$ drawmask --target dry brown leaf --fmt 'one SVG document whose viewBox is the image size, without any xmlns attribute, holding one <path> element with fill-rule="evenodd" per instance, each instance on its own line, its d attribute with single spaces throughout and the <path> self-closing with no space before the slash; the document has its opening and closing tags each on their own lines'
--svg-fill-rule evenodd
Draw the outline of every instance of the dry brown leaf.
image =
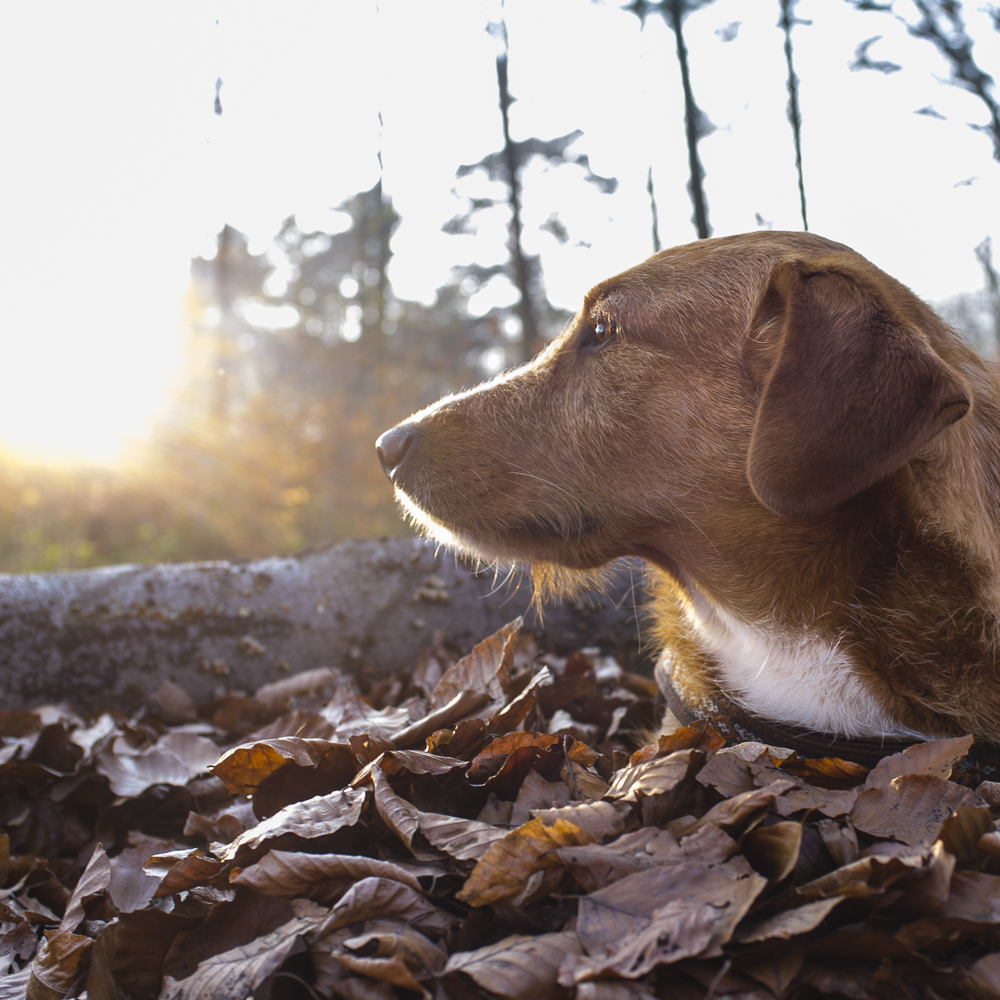
<svg viewBox="0 0 1000 1000">
<path fill-rule="evenodd" d="M 463 973 L 488 992 L 512 1000 L 561 1000 L 565 992 L 556 984 L 560 965 L 568 955 L 579 954 L 580 946 L 576 934 L 568 932 L 530 936 L 515 935 L 478 950 L 453 953 L 445 966 L 445 973 Z"/>
<path fill-rule="evenodd" d="M 320 711 L 321 716 L 334 727 L 334 739 L 345 743 L 353 736 L 369 736 L 375 740 L 388 741 L 410 726 L 410 717 L 407 709 L 393 705 L 378 710 L 359 695 L 353 685 L 340 685 L 334 691 L 333 697 Z"/>
<path fill-rule="evenodd" d="M 899 882 L 895 888 L 901 891 L 900 897 L 893 905 L 898 913 L 905 914 L 906 918 L 913 919 L 925 916 L 935 917 L 944 915 L 956 862 L 955 856 L 947 851 L 943 843 L 939 840 L 934 845 L 924 865 Z"/>
<path fill-rule="evenodd" d="M 395 750 L 384 753 L 378 764 L 386 775 L 395 775 L 404 770 L 412 774 L 431 774 L 435 775 L 446 774 L 456 769 L 468 767 L 468 762 L 458 758 L 412 750 Z"/>
<path fill-rule="evenodd" d="M 566 784 L 562 781 L 553 782 L 547 781 L 535 770 L 529 770 L 522 782 L 512 808 L 510 822 L 512 826 L 520 826 L 531 818 L 533 810 L 542 810 L 568 801 L 570 796 Z"/>
<path fill-rule="evenodd" d="M 785 760 L 775 764 L 769 754 L 747 764 L 757 786 L 766 786 L 777 781 L 794 780 L 795 787 L 786 792 L 775 805 L 775 811 L 781 816 L 789 816 L 804 810 L 817 810 L 830 818 L 850 813 L 859 793 L 859 788 L 833 789 L 809 783 L 803 776 L 785 769 Z"/>
<path fill-rule="evenodd" d="M 593 892 L 636 872 L 663 865 L 663 861 L 645 848 L 658 838 L 665 838 L 676 848 L 676 840 L 666 831 L 660 831 L 654 828 L 645 827 L 621 837 L 614 843 L 604 845 L 597 843 L 562 849 L 558 852 L 560 862 L 571 872 L 585 892 Z"/>
<path fill-rule="evenodd" d="M 534 676 L 527 686 L 508 704 L 502 708 L 488 720 L 489 732 L 496 735 L 502 735 L 513 731 L 521 725 L 535 706 L 541 689 L 553 684 L 552 674 L 547 667 L 542 667 Z"/>
<path fill-rule="evenodd" d="M 970 861 L 980 854 L 980 839 L 986 834 L 994 830 L 994 825 L 990 809 L 985 805 L 979 806 L 959 806 L 954 813 L 946 818 L 942 824 L 939 836 L 946 849 L 960 861 Z"/>
<path fill-rule="evenodd" d="M 456 898 L 472 906 L 481 906 L 517 896 L 525 887 L 533 874 L 544 869 L 561 866 L 558 849 L 590 843 L 592 838 L 573 823 L 558 819 L 552 826 L 546 826 L 540 819 L 534 819 L 512 831 L 485 852 Z"/>
<path fill-rule="evenodd" d="M 315 763 L 299 763 L 291 760 L 261 780 L 252 797 L 253 822 L 267 818 L 286 806 L 302 800 L 343 788 L 351 783 L 357 772 L 359 759 L 350 743 L 330 743 L 326 752 L 321 754 Z M 370 740 L 358 738 L 364 743 L 369 744 Z"/>
<path fill-rule="evenodd" d="M 245 743 L 261 742 L 284 737 L 295 737 L 331 740 L 336 729 L 317 712 L 296 709 L 286 712 L 264 727 L 247 735 Z"/>
<path fill-rule="evenodd" d="M 899 753 L 883 758 L 870 773 L 866 782 L 866 788 L 886 787 L 897 777 L 910 774 L 932 776 L 948 780 L 954 767 L 968 754 L 973 742 L 972 735 L 917 744 Z"/>
<path fill-rule="evenodd" d="M 469 781 L 480 783 L 491 777 L 498 778 L 503 771 L 519 770 L 515 787 L 519 787 L 529 768 L 535 766 L 543 774 L 553 778 L 565 759 L 567 745 L 569 759 L 586 767 L 592 765 L 601 755 L 577 741 L 553 734 L 519 731 L 494 738 L 471 762 L 468 773 Z M 522 762 L 515 769 L 511 757 Z"/>
<path fill-rule="evenodd" d="M 30 976 L 26 993 L 27 1000 L 48 1000 L 66 996 L 85 968 L 85 962 L 93 945 L 93 938 L 61 929 L 44 931 L 44 938 L 30 967 Z"/>
<path fill-rule="evenodd" d="M 200 963 L 191 975 L 179 981 L 166 975 L 160 1000 L 204 1000 L 210 996 L 213 1000 L 246 1000 L 261 983 L 280 967 L 292 952 L 299 938 L 310 926 L 308 921 L 295 917 L 273 931 L 255 939 L 248 944 L 234 948 L 211 957 Z"/>
<path fill-rule="evenodd" d="M 0 936 L 0 980 L 7 976 L 13 966 L 14 972 L 18 971 L 19 967 L 14 959 L 20 958 L 22 962 L 32 958 L 37 950 L 38 943 L 35 930 L 27 920 L 21 920 L 12 926 Z"/>
<path fill-rule="evenodd" d="M 643 798 L 670 792 L 687 777 L 702 766 L 705 755 L 688 748 L 645 763 L 616 770 L 606 798 L 619 799 L 626 802 L 637 802 Z"/>
<path fill-rule="evenodd" d="M 330 983 L 325 987 L 333 996 L 342 998 L 342 1000 L 397 1000 L 398 995 L 394 989 L 389 983 L 376 981 L 360 977 L 354 977 L 340 981 Z M 323 982 L 317 973 L 317 981 L 316 986 L 318 992 Z M 331 955 L 330 961 L 337 965 L 339 971 L 342 968 Z M 315 968 L 318 960 L 314 957 L 313 962 Z"/>
<path fill-rule="evenodd" d="M 801 970 L 805 956 L 805 950 L 800 946 L 783 949 L 764 960 L 743 965 L 740 972 L 765 986 L 774 997 L 784 997 Z"/>
<path fill-rule="evenodd" d="M 841 867 L 856 861 L 859 855 L 859 848 L 857 836 L 853 826 L 848 819 L 842 824 L 836 820 L 827 818 L 820 821 L 817 825 L 817 829 L 824 844 L 837 866 Z"/>
<path fill-rule="evenodd" d="M 474 820 L 467 820 L 438 813 L 418 812 L 417 819 L 419 829 L 426 839 L 436 848 L 459 860 L 479 860 L 488 848 L 504 837 L 508 832 L 491 824 Z"/>
<path fill-rule="evenodd" d="M 656 964 L 700 954 L 710 957 L 718 954 L 767 882 L 751 871 L 744 860 L 735 858 L 719 867 L 696 863 L 684 863 L 638 872 L 578 900 L 577 931 L 587 957 L 567 963 L 559 980 L 564 984 L 594 978 L 607 971 L 626 978 L 634 978 L 640 973 L 633 971 L 641 966 L 644 972 Z M 654 924 L 659 927 L 659 933 L 647 933 Z"/>
<path fill-rule="evenodd" d="M 276 850 L 269 852 L 258 861 L 230 877 L 230 883 L 244 885 L 262 894 L 292 897 L 303 896 L 320 901 L 326 901 L 332 898 L 331 894 L 363 878 L 374 877 L 395 880 L 419 892 L 421 884 L 409 871 L 391 862 L 362 856 L 335 854 L 312 854 Z"/>
<path fill-rule="evenodd" d="M 431 994 L 419 984 L 401 956 L 397 955 L 390 957 L 361 957 L 346 953 L 339 952 L 334 954 L 334 958 L 345 968 L 360 975 L 409 990 L 429 998 Z"/>
<path fill-rule="evenodd" d="M 797 893 L 807 899 L 822 899 L 836 897 L 867 898 L 879 895 L 923 865 L 923 855 L 915 854 L 907 857 L 880 857 L 871 855 L 798 887 Z"/>
<path fill-rule="evenodd" d="M 111 864 L 102 846 L 97 844 L 85 869 L 78 881 L 68 902 L 59 926 L 60 931 L 75 931 L 86 916 L 85 909 L 86 903 L 105 892 L 110 882 L 111 874 Z"/>
<path fill-rule="evenodd" d="M 277 711 L 285 711 L 292 699 L 310 696 L 315 697 L 328 697 L 337 686 L 344 683 L 345 677 L 328 668 L 317 668 L 296 673 L 275 682 L 263 685 L 254 693 L 254 698 L 268 708 Z"/>
<path fill-rule="evenodd" d="M 746 834 L 741 840 L 741 848 L 748 861 L 756 871 L 772 881 L 780 881 L 789 875 L 795 867 L 802 840 L 802 825 L 794 822 L 782 822 L 767 826 L 760 826 Z"/>
<path fill-rule="evenodd" d="M 739 850 L 738 844 L 716 826 L 709 824 L 679 843 L 667 830 L 645 827 L 622 836 L 607 845 L 595 844 L 559 850 L 559 858 L 571 872 L 586 892 L 593 892 L 638 871 L 691 861 L 711 866 L 724 863 Z"/>
<path fill-rule="evenodd" d="M 909 845 L 931 844 L 938 836 L 944 822 L 953 811 L 964 806 L 983 806 L 983 802 L 974 792 L 962 786 L 927 773 L 905 773 L 884 783 L 875 784 L 861 792 L 851 812 L 851 820 L 857 829 L 875 836 L 895 839 Z M 943 743 L 953 743 L 957 741 L 939 741 Z"/>
<path fill-rule="evenodd" d="M 118 922 L 114 920 L 102 926 L 97 933 L 89 955 L 89 967 L 87 973 L 86 996 L 91 1000 L 131 1000 L 118 982 L 112 970 L 117 951 L 117 938 Z"/>
<path fill-rule="evenodd" d="M 130 837 L 130 846 L 110 860 L 111 871 L 108 892 L 119 912 L 130 912 L 141 909 L 151 900 L 161 881 L 161 877 L 148 874 L 144 871 L 145 862 L 150 858 L 175 847 L 176 841 L 168 841 L 133 832 Z"/>
<path fill-rule="evenodd" d="M 727 739 L 716 731 L 707 720 L 701 720 L 692 726 L 683 726 L 668 734 L 660 736 L 657 742 L 643 747 L 633 753 L 629 761 L 630 766 L 636 766 L 684 749 L 696 749 L 713 753 L 724 748 Z"/>
<path fill-rule="evenodd" d="M 699 819 L 686 826 L 682 832 L 686 835 L 710 824 L 734 835 L 750 830 L 765 817 L 779 798 L 797 786 L 795 781 L 782 778 L 754 791 L 745 792 L 716 804 Z"/>
<path fill-rule="evenodd" d="M 442 969 L 447 959 L 447 953 L 418 930 L 403 921 L 372 920 L 365 923 L 364 932 L 343 940 L 342 947 L 352 952 L 359 952 L 381 958 L 399 956 L 409 969 L 418 974 L 426 972 L 435 973 Z"/>
<path fill-rule="evenodd" d="M 950 893 L 947 902 L 946 914 L 949 918 L 966 920 L 973 923 L 988 924 L 1000 924 L 1000 877 L 981 872 L 967 871 L 958 871 L 952 876 Z"/>
<path fill-rule="evenodd" d="M 740 944 L 749 944 L 771 939 L 787 940 L 800 934 L 806 933 L 818 927 L 830 912 L 842 901 L 843 897 L 823 898 L 791 909 L 787 909 L 756 919 L 747 921 L 738 927 L 733 936 L 733 942 Z"/>
<path fill-rule="evenodd" d="M 441 938 L 458 919 L 433 905 L 419 892 L 393 879 L 366 877 L 352 886 L 323 919 L 310 929 L 309 939 L 316 941 L 355 922 L 371 919 L 394 919 L 406 922 L 432 938 Z"/>
<path fill-rule="evenodd" d="M 829 790 L 846 790 L 864 784 L 870 772 L 868 768 L 854 762 L 833 757 L 800 759 L 797 755 L 793 754 L 777 762 L 778 768 L 786 774 L 793 774 L 809 784 Z"/>
<path fill-rule="evenodd" d="M 996 1000 L 1000 995 L 1000 953 L 992 953 L 981 958 L 977 961 L 967 970 L 962 971 L 959 976 L 959 983 L 965 994 L 971 1000 Z"/>
<path fill-rule="evenodd" d="M 686 899 L 667 901 L 650 913 L 644 926 L 635 928 L 622 938 L 605 945 L 603 950 L 584 956 L 574 956 L 565 960 L 561 968 L 559 982 L 565 986 L 607 975 L 636 978 L 644 975 L 658 965 L 671 963 L 700 954 L 709 947 L 715 928 L 713 905 L 702 903 L 690 905 Z"/>
<path fill-rule="evenodd" d="M 615 980 L 595 980 L 581 983 L 576 986 L 575 995 L 576 1000 L 655 1000 L 654 994 L 641 984 L 635 982 Z"/>
<path fill-rule="evenodd" d="M 413 844 L 413 839 L 419 828 L 420 810 L 393 790 L 385 773 L 377 765 L 372 768 L 370 776 L 373 783 L 376 809 L 386 824 L 418 859 L 427 860 L 438 856 Z"/>
<path fill-rule="evenodd" d="M 713 865 L 725 862 L 738 852 L 739 846 L 733 838 L 713 823 L 700 825 L 694 833 L 683 836 L 676 847 L 670 847 L 668 842 L 660 838 L 646 846 L 646 850 L 664 863 L 682 860 Z"/>
<path fill-rule="evenodd" d="M 105 775 L 113 792 L 120 796 L 139 796 L 149 787 L 160 784 L 183 786 L 200 773 L 206 773 L 219 758 L 219 748 L 209 740 L 191 733 L 168 733 L 153 746 L 141 751 L 134 750 L 122 736 L 117 737 L 110 746 L 97 755 L 95 767 L 98 772 Z"/>
<path fill-rule="evenodd" d="M 220 778 L 233 793 L 253 796 L 261 783 L 273 773 L 290 761 L 304 767 L 315 767 L 330 749 L 338 745 L 329 740 L 321 739 L 307 739 L 293 736 L 242 744 L 226 752 L 211 769 L 213 774 Z M 347 744 L 340 744 L 348 749 Z"/>
<path fill-rule="evenodd" d="M 576 989 L 576 1000 L 655 1000 L 654 995 L 647 986 L 642 983 L 633 983 L 626 979 L 595 979 L 585 983 L 578 983 Z M 702 1000 L 700 992 L 696 1000 Z M 670 994 L 668 1000 L 674 995 Z"/>
<path fill-rule="evenodd" d="M 462 691 L 487 692 L 491 699 L 487 708 L 480 713 L 484 718 L 493 714 L 505 704 L 507 691 L 510 681 L 510 672 L 522 619 L 518 617 L 492 635 L 475 646 L 472 651 L 447 670 L 435 687 L 432 697 L 432 709 L 440 708 Z"/>
<path fill-rule="evenodd" d="M 154 907 L 121 915 L 113 924 L 107 925 L 101 933 L 101 940 L 110 932 L 113 955 L 103 958 L 125 996 L 141 1000 L 159 997 L 164 959 L 178 934 L 183 933 L 202 923 L 202 917 L 181 916 L 175 913 L 167 913 Z M 102 961 L 102 956 L 95 954 L 94 961 Z"/>
<path fill-rule="evenodd" d="M 752 790 L 756 787 L 749 765 L 750 761 L 728 748 L 712 755 L 697 775 L 698 782 L 708 787 L 713 787 L 727 798 Z M 759 756 L 767 753 L 767 748 L 755 743 L 755 746 L 761 746 Z"/>
<path fill-rule="evenodd" d="M 572 760 L 568 760 L 563 764 L 559 774 L 574 800 L 597 800 L 603 798 L 611 787 L 598 775 Z"/>
<path fill-rule="evenodd" d="M 430 739 L 437 733 L 454 724 L 469 714 L 476 712 L 488 703 L 492 704 L 489 693 L 482 691 L 460 690 L 447 703 L 395 733 L 391 743 L 393 747 L 404 747 L 411 746 Z"/>
<path fill-rule="evenodd" d="M 531 816 L 541 819 L 546 825 L 551 825 L 560 819 L 571 822 L 598 842 L 620 835 L 625 829 L 624 815 L 628 815 L 628 810 L 623 806 L 611 802 L 575 802 L 564 806 L 534 809 Z"/>
<path fill-rule="evenodd" d="M 227 861 L 236 859 L 241 855 L 258 850 L 267 841 L 285 835 L 292 835 L 309 840 L 330 835 L 343 828 L 355 825 L 360 817 L 366 794 L 363 789 L 348 788 L 294 803 L 285 807 L 267 819 L 245 831 L 224 849 L 220 858 Z"/>
<path fill-rule="evenodd" d="M 839 968 L 833 969 L 817 963 L 806 962 L 799 974 L 799 983 L 816 991 L 821 996 L 849 997 L 853 1000 L 883 1000 L 868 988 L 873 985 L 872 969 L 864 967 L 851 967 L 846 963 L 841 963 Z"/>
<path fill-rule="evenodd" d="M 206 884 L 221 872 L 224 867 L 224 862 L 207 856 L 198 848 L 162 853 L 148 858 L 143 867 L 145 874 L 159 878 L 159 883 L 153 894 L 153 898 L 159 898 Z"/>
</svg>

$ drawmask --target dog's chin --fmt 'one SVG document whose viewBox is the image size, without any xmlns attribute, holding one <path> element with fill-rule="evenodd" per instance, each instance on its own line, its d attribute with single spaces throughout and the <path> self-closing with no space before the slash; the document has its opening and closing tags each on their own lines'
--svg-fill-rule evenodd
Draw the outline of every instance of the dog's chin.
<svg viewBox="0 0 1000 1000">
<path fill-rule="evenodd" d="M 589 520 L 584 529 L 572 532 L 555 523 L 524 520 L 506 525 L 494 532 L 471 531 L 461 526 L 447 523 L 423 509 L 397 487 L 396 498 L 405 516 L 423 535 L 477 561 L 490 564 L 519 566 L 530 569 L 537 596 L 567 597 L 591 586 L 602 577 L 601 569 L 621 553 L 602 551 L 598 538 L 598 522 Z"/>
</svg>

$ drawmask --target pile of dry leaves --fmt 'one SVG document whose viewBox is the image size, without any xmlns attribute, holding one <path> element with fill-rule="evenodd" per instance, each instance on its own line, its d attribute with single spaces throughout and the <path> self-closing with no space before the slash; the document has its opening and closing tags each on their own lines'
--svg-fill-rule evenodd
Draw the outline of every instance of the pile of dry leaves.
<svg viewBox="0 0 1000 1000">
<path fill-rule="evenodd" d="M 243 697 L 230 695 L 198 710 L 180 689 L 163 686 L 158 717 L 79 719 L 59 708 L 0 713 L 0 805 L 5 832 L 0 841 L 0 998 L 339 998 L 354 1000 L 576 997 L 580 1000 L 845 998 L 1000 998 L 1000 835 L 994 830 L 1000 785 L 958 769 L 971 740 L 929 742 L 884 760 L 873 771 L 836 759 L 802 760 L 786 750 L 746 743 L 729 747 L 710 727 L 683 730 L 629 755 L 637 730 L 651 719 L 653 684 L 586 650 L 565 659 L 539 656 L 513 622 L 455 664 L 442 649 L 428 651 L 412 675 L 378 682 L 362 698 L 350 680 L 325 669 L 298 675 Z"/>
</svg>

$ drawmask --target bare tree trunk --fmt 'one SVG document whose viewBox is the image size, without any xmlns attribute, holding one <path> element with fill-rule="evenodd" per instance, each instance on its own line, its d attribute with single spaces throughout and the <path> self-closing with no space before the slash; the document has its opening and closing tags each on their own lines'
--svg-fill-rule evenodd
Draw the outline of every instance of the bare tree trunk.
<svg viewBox="0 0 1000 1000">
<path fill-rule="evenodd" d="M 677 57 L 680 67 L 685 107 L 685 125 L 690 173 L 688 188 L 694 209 L 693 221 L 700 239 L 708 238 L 711 234 L 703 185 L 705 174 L 697 149 L 697 144 L 703 133 L 703 114 L 695 103 L 691 85 L 687 49 L 684 41 L 682 23 L 686 7 L 684 0 L 671 0 L 669 7 L 669 24 L 675 36 Z"/>
<path fill-rule="evenodd" d="M 628 666 L 640 660 L 633 580 L 638 586 L 643 570 L 628 560 L 606 592 L 547 606 L 543 623 L 529 610 L 530 586 L 498 587 L 493 573 L 477 573 L 431 543 L 407 537 L 385 540 L 356 540 L 287 558 L 273 558 L 244 563 L 213 562 L 174 565 L 122 566 L 48 574 L 0 574 L 0 692 L 5 709 L 65 701 L 79 711 L 109 708 L 133 712 L 152 699 L 165 681 L 180 686 L 199 703 L 223 691 L 250 691 L 299 671 L 325 667 L 370 679 L 415 666 L 422 650 L 433 643 L 461 654 L 520 613 L 544 646 L 562 654 L 596 644 Z"/>
<path fill-rule="evenodd" d="M 649 195 L 652 220 L 652 238 L 654 253 L 660 252 L 661 248 L 661 242 L 658 227 L 658 209 L 655 197 L 651 165 L 648 170 L 647 181 L 647 191 Z"/>
<path fill-rule="evenodd" d="M 225 224 L 218 237 L 215 268 L 216 294 L 220 314 L 215 333 L 212 375 L 211 414 L 219 426 L 228 417 L 229 401 L 230 356 L 232 337 L 232 270 L 231 251 L 234 233 L 229 225 Z"/>
<path fill-rule="evenodd" d="M 787 112 L 788 119 L 792 127 L 795 151 L 795 156 L 803 230 L 808 231 L 808 227 L 801 147 L 801 116 L 798 100 L 798 79 L 793 67 L 793 51 L 791 37 L 791 30 L 795 20 L 793 11 L 797 0 L 780 0 L 781 8 L 781 16 L 780 25 L 784 33 L 784 50 L 787 68 L 787 86 L 789 97 Z"/>
<path fill-rule="evenodd" d="M 988 292 L 992 306 L 994 325 L 994 334 L 997 356 L 1000 359 L 1000 275 L 993 263 L 992 256 L 992 239 L 988 236 L 975 249 L 975 254 L 984 271 Z"/>
<path fill-rule="evenodd" d="M 517 147 L 510 137 L 509 120 L 509 109 L 511 101 L 508 85 L 508 61 L 506 51 L 497 56 L 496 62 L 500 109 L 502 116 L 504 143 L 503 153 L 508 177 L 508 201 L 511 212 L 509 247 L 514 268 L 515 283 L 520 294 L 520 300 L 517 311 L 522 325 L 522 341 L 525 360 L 537 353 L 545 346 L 540 337 L 534 305 L 533 266 L 523 252 L 522 241 L 520 165 Z M 504 26 L 504 40 L 506 46 L 506 30 Z"/>
</svg>

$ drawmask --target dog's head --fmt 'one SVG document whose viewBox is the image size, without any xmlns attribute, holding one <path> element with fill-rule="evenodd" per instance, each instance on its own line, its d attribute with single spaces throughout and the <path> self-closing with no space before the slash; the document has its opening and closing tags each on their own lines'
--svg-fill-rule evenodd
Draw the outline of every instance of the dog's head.
<svg viewBox="0 0 1000 1000">
<path fill-rule="evenodd" d="M 445 398 L 380 436 L 377 451 L 402 506 L 428 533 L 464 551 L 490 558 L 589 570 L 621 555 L 641 555 L 681 576 L 710 561 L 737 518 L 746 532 L 767 521 L 818 518 L 887 477 L 924 449 L 970 407 L 970 396 L 947 328 L 914 295 L 848 248 L 808 234 L 754 233 L 669 249 L 592 289 L 573 323 L 537 359 L 469 391 Z"/>
</svg>

